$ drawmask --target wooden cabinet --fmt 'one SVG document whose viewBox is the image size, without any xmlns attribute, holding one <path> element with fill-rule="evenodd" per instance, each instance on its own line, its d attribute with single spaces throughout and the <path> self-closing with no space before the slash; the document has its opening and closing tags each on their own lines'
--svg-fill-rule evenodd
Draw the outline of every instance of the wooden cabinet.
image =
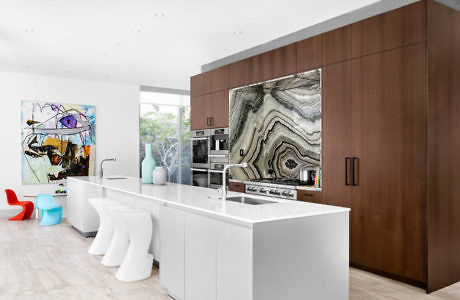
<svg viewBox="0 0 460 300">
<path fill-rule="evenodd" d="M 236 62 L 229 65 L 228 66 L 228 85 L 229 89 L 232 89 L 238 87 L 243 86 L 246 84 L 245 75 L 245 66 L 246 62 L 245 60 L 241 60 Z"/>
<path fill-rule="evenodd" d="M 245 193 L 245 184 L 240 182 L 237 182 L 229 181 L 228 186 L 230 191 L 238 192 L 243 193 Z"/>
<path fill-rule="evenodd" d="M 215 92 L 228 89 L 228 66 L 224 66 L 219 68 L 210 71 L 210 92 Z"/>
<path fill-rule="evenodd" d="M 352 123 L 351 68 L 351 61 L 344 62 L 328 65 L 323 68 L 322 113 L 322 188 L 323 200 L 325 204 L 334 205 L 351 208 L 351 183 L 352 127 Z M 351 216 L 355 212 L 351 210 Z"/>
<path fill-rule="evenodd" d="M 322 35 L 318 35 L 304 40 L 297 43 L 297 62 L 296 60 L 297 68 L 297 72 L 301 72 L 311 70 L 322 66 L 323 60 L 323 46 Z"/>
<path fill-rule="evenodd" d="M 211 97 L 209 93 L 205 95 L 197 96 L 191 98 L 190 121 L 190 126 L 191 130 L 196 130 L 208 128 L 210 123 L 209 119 L 211 114 L 211 107 L 210 102 Z"/>
<path fill-rule="evenodd" d="M 426 281 L 425 192 L 426 184 L 426 116 L 425 73 L 425 44 L 418 44 L 353 60 L 352 67 L 352 156 L 358 158 L 354 161 L 355 175 L 355 185 L 352 190 L 352 217 L 350 221 L 351 261 L 358 265 L 422 283 Z"/>
<path fill-rule="evenodd" d="M 297 189 L 297 200 L 300 201 L 316 203 L 322 204 L 322 194 L 320 191 L 316 191 L 304 190 L 299 189 L 298 191 Z"/>
<path fill-rule="evenodd" d="M 323 64 L 326 65 L 343 61 L 347 60 L 351 58 L 351 43 L 352 39 L 351 30 L 351 25 L 343 27 L 327 32 L 322 35 L 323 39 Z"/>
<path fill-rule="evenodd" d="M 425 1 L 421 1 L 410 5 L 352 24 L 352 57 L 357 57 L 392 49 L 421 42 L 426 40 L 426 34 Z"/>
<path fill-rule="evenodd" d="M 296 73 L 296 44 L 291 44 L 286 46 L 251 57 L 245 60 L 245 83 L 250 84 L 269 80 L 287 75 Z"/>
<path fill-rule="evenodd" d="M 221 91 L 215 92 L 210 95 L 210 123 L 209 128 L 223 128 L 229 126 L 229 93 L 227 89 Z"/>
<path fill-rule="evenodd" d="M 190 126 L 191 130 L 196 130 L 210 128 L 217 128 L 228 127 L 229 121 L 228 89 L 216 92 L 191 98 L 191 124 Z"/>
<path fill-rule="evenodd" d="M 207 94 L 211 92 L 211 74 L 210 72 L 206 72 L 191 77 L 190 87 L 191 91 L 191 97 L 199 96 L 202 95 Z"/>
</svg>

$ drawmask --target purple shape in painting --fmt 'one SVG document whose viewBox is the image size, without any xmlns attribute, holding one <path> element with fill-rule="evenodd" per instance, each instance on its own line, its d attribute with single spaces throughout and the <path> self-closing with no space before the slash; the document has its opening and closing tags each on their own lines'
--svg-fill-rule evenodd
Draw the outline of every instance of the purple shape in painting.
<svg viewBox="0 0 460 300">
<path fill-rule="evenodd" d="M 68 128 L 76 128 L 77 122 L 76 118 L 72 115 L 68 115 L 60 119 L 59 122 L 64 126 Z"/>
</svg>

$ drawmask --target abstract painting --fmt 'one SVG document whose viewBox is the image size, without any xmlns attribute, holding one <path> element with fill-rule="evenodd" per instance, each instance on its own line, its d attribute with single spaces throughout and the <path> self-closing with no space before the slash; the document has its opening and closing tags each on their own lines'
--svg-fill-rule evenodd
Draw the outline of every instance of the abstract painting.
<svg viewBox="0 0 460 300">
<path fill-rule="evenodd" d="M 85 176 L 94 175 L 95 169 L 96 125 L 96 106 L 51 103 L 47 102 L 22 102 L 22 116 L 21 120 L 22 136 L 22 184 L 49 183 L 63 180 L 70 176 Z"/>
<path fill-rule="evenodd" d="M 321 107 L 321 70 L 317 69 L 285 78 L 236 89 L 230 91 L 230 127 L 229 131 L 230 139 L 230 163 L 237 163 L 248 162 L 248 168 L 232 168 L 230 172 L 232 179 L 245 180 L 265 178 L 299 178 L 299 171 L 303 168 L 317 168 L 321 166 L 321 124 L 322 120 Z"/>
</svg>

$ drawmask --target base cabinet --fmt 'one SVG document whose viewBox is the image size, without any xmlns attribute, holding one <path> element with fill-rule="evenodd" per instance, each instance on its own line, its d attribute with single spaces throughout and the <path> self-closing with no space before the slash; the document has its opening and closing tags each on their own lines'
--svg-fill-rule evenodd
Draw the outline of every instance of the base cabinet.
<svg viewBox="0 0 460 300">
<path fill-rule="evenodd" d="M 161 255 L 160 268 L 160 282 L 168 290 L 168 294 L 178 300 L 229 300 L 252 299 L 252 238 L 251 229 L 233 224 L 227 223 L 197 214 L 190 213 L 180 209 L 161 205 L 160 210 L 161 229 L 160 234 Z"/>
</svg>

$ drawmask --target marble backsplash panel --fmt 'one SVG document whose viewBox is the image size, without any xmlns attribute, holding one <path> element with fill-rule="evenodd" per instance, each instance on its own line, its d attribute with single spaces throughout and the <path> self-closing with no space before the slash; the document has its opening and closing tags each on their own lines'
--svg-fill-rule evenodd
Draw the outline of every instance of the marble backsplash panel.
<svg viewBox="0 0 460 300">
<path fill-rule="evenodd" d="M 286 78 L 237 89 L 230 91 L 230 151 L 229 155 L 230 163 L 248 162 L 249 168 L 232 168 L 230 171 L 232 179 L 245 180 L 260 178 L 298 178 L 300 170 L 305 167 L 321 167 L 321 68 Z"/>
</svg>

